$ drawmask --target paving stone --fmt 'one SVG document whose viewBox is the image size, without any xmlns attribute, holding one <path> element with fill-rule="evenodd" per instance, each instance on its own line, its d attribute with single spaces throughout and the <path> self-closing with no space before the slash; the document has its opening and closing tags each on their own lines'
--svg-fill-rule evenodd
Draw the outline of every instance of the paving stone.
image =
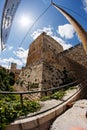
<svg viewBox="0 0 87 130">
<path fill-rule="evenodd" d="M 86 130 L 87 130 L 87 120 L 86 116 L 87 106 L 87 100 L 80 100 L 76 102 L 73 106 L 73 107 L 68 110 L 63 114 L 56 119 L 53 123 L 50 129 L 51 130 L 69 130 L 70 128 L 78 126 L 84 128 Z"/>
</svg>

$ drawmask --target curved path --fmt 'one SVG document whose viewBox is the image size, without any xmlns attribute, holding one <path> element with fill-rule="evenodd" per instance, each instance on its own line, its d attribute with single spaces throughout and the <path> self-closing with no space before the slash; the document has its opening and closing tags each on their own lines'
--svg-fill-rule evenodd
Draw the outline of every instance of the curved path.
<svg viewBox="0 0 87 130">
<path fill-rule="evenodd" d="M 76 102 L 73 106 L 73 107 L 68 110 L 63 114 L 56 119 L 53 123 L 50 130 L 70 130 L 70 128 L 77 127 L 77 126 L 80 127 L 85 128 L 83 129 L 87 130 L 87 120 L 86 116 L 87 106 L 87 100 L 80 100 Z"/>
<path fill-rule="evenodd" d="M 56 118 L 65 111 L 66 111 L 67 107 L 69 104 L 70 103 L 76 101 L 78 99 L 79 99 L 81 91 L 77 85 L 76 89 L 72 90 L 68 90 L 66 94 L 62 100 L 61 101 L 59 100 L 51 100 L 43 102 L 41 102 L 42 108 L 39 112 L 31 114 L 24 118 L 22 118 L 18 120 L 15 121 L 8 126 L 6 130 L 48 130 L 54 119 Z"/>
</svg>

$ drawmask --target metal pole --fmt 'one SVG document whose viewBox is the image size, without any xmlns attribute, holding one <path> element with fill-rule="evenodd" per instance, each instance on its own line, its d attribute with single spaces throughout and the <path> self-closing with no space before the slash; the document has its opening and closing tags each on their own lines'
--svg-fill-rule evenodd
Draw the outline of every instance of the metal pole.
<svg viewBox="0 0 87 130">
<path fill-rule="evenodd" d="M 63 9 L 61 8 L 57 5 L 51 1 L 52 5 L 65 16 L 65 17 L 72 25 L 76 31 L 82 43 L 84 49 L 87 55 L 87 33 L 83 27 L 77 22 L 75 18 L 74 18 L 68 13 Z"/>
<path fill-rule="evenodd" d="M 23 97 L 21 93 L 20 95 L 20 99 L 21 107 L 23 107 Z"/>
</svg>

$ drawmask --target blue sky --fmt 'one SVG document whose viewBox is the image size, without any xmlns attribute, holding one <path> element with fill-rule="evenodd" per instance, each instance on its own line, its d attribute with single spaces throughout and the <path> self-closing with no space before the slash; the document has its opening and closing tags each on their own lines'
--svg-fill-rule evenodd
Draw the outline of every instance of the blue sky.
<svg viewBox="0 0 87 130">
<path fill-rule="evenodd" d="M 45 32 L 56 40 L 63 46 L 64 50 L 77 44 L 80 43 L 79 37 L 77 35 L 73 27 L 72 26 L 61 13 L 52 6 L 48 9 L 44 15 L 40 18 L 32 28 L 31 31 L 30 29 L 33 24 L 35 21 L 50 4 L 50 0 L 21 0 L 21 2 L 18 8 L 13 21 L 8 40 L 6 44 L 6 48 L 2 51 L 0 51 L 0 65 L 4 66 L 4 67 L 8 68 L 11 66 L 9 66 L 11 62 L 16 63 L 17 63 L 19 69 L 20 68 L 26 65 L 26 60 L 29 48 L 29 46 L 36 38 L 39 35 L 44 31 Z M 87 0 L 53 0 L 53 2 L 57 4 L 69 13 L 82 25 L 85 30 L 87 30 Z M 1 22 L 2 12 L 5 0 L 0 0 L 0 24 Z M 28 31 L 29 31 L 29 32 L 26 38 L 22 44 L 22 41 L 25 36 Z"/>
</svg>

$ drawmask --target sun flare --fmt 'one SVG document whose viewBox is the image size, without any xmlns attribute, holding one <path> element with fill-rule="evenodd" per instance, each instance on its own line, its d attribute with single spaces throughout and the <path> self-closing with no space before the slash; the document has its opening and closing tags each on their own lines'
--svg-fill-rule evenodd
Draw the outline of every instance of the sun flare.
<svg viewBox="0 0 87 130">
<path fill-rule="evenodd" d="M 30 17 L 26 15 L 27 16 L 23 15 L 22 15 L 19 20 L 20 25 L 23 27 L 28 27 L 32 22 L 31 18 Z"/>
</svg>

